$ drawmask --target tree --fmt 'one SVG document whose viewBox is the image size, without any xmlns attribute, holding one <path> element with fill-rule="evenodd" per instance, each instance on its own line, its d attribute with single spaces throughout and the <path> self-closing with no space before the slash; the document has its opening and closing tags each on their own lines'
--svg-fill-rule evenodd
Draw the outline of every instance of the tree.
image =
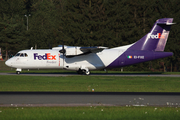
<svg viewBox="0 0 180 120">
<path fill-rule="evenodd" d="M 0 12 L 1 10 L 0 19 L 0 46 L 2 46 L 2 50 L 3 48 L 6 52 L 6 60 L 9 52 L 13 54 L 18 50 L 24 49 L 26 45 L 27 42 L 23 36 L 23 35 L 25 32 L 24 20 L 23 20 L 25 9 L 23 1 L 17 1 L 19 0 L 13 1 L 8 0 L 4 0 L 0 1 Z"/>
<path fill-rule="evenodd" d="M 48 48 L 53 46 L 57 46 L 61 41 L 62 32 L 61 20 L 60 20 L 64 10 L 65 2 L 62 0 L 61 1 L 55 0 L 50 0 L 52 1 L 46 0 L 35 0 L 31 2 L 32 6 L 30 10 L 31 11 L 31 15 L 29 23 L 30 27 L 29 31 L 30 39 L 29 43 L 29 47 L 34 46 L 38 46 L 38 48 Z"/>
</svg>

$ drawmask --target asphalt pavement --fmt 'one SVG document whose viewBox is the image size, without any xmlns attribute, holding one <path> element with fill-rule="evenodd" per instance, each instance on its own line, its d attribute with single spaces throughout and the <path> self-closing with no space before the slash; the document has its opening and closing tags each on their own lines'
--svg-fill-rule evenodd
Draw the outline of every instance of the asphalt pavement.
<svg viewBox="0 0 180 120">
<path fill-rule="evenodd" d="M 17 107 L 18 106 L 31 106 L 29 107 L 36 106 L 157 106 L 176 107 L 180 107 L 180 93 L 164 93 L 144 92 L 0 92 L 0 107 L 7 106 L 5 107 L 13 106 Z"/>
</svg>

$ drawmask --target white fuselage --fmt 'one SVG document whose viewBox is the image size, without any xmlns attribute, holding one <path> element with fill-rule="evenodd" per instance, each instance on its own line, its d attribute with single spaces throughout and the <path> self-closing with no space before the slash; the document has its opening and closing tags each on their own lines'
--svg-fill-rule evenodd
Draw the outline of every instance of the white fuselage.
<svg viewBox="0 0 180 120">
<path fill-rule="evenodd" d="M 23 50 L 17 53 L 23 54 L 27 54 L 26 56 L 24 55 L 15 56 L 10 59 L 7 62 L 6 60 L 6 65 L 11 66 L 9 67 L 17 68 L 17 70 L 21 71 L 21 69 L 62 69 L 73 70 L 77 71 L 79 69 L 85 69 L 83 68 L 90 70 L 102 69 L 106 67 L 121 55 L 130 45 L 126 46 L 125 46 L 112 49 L 104 49 L 103 51 L 96 53 L 90 53 L 86 55 L 83 55 L 71 57 L 62 56 L 64 55 L 58 51 L 60 50 L 58 48 L 54 49 L 49 49 L 29 50 Z"/>
</svg>

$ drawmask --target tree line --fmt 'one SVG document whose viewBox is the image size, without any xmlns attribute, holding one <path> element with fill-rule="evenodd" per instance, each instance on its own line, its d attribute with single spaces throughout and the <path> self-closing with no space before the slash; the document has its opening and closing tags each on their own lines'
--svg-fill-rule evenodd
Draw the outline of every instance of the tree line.
<svg viewBox="0 0 180 120">
<path fill-rule="evenodd" d="M 135 42 L 141 38 L 150 31 L 156 20 L 162 18 L 174 18 L 174 20 L 177 24 L 172 26 L 167 44 L 165 50 L 166 52 L 170 51 L 175 54 L 171 57 L 170 57 L 154 61 L 131 66 L 124 68 L 127 70 L 136 70 L 179 71 L 180 59 L 180 44 L 179 40 L 180 36 L 179 32 L 180 26 L 180 18 L 179 20 L 180 12 L 180 1 L 178 0 L 104 0 L 0 0 L 0 45 L 3 55 L 15 54 L 17 52 L 24 49 L 29 49 L 32 47 L 40 49 L 55 47 L 62 44 L 73 46 L 105 46 L 110 48 L 130 44 Z"/>
</svg>

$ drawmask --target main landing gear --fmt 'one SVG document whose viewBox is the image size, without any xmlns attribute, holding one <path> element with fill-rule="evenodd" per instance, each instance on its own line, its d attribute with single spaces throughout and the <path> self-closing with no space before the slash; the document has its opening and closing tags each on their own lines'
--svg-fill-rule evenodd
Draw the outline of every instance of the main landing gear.
<svg viewBox="0 0 180 120">
<path fill-rule="evenodd" d="M 90 72 L 87 68 L 86 70 L 84 69 L 80 69 L 76 72 L 79 74 L 83 74 L 88 75 L 90 74 Z"/>
</svg>

